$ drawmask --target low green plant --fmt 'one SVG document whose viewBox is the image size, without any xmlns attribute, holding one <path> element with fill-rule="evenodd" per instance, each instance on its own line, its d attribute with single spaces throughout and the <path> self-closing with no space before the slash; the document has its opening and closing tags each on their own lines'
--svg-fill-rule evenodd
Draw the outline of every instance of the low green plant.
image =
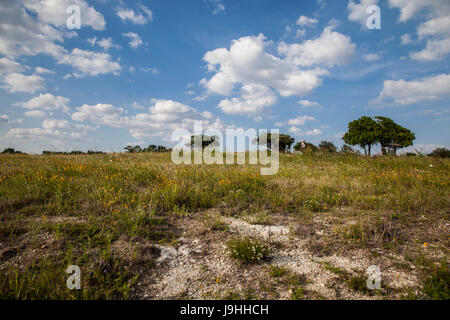
<svg viewBox="0 0 450 320">
<path fill-rule="evenodd" d="M 261 262 L 269 259 L 270 254 L 271 250 L 269 245 L 259 240 L 248 237 L 242 238 L 236 238 L 229 240 L 226 244 L 228 250 L 231 257 L 236 260 L 243 264 L 253 264 Z"/>
<path fill-rule="evenodd" d="M 288 273 L 286 272 L 288 272 L 286 268 L 277 266 L 269 266 L 269 275 L 274 278 L 277 278 L 282 277 Z"/>
<path fill-rule="evenodd" d="M 426 280 L 424 285 L 423 292 L 429 297 L 434 300 L 450 300 L 450 273 L 446 262 L 441 262 L 438 268 L 436 268 Z"/>
</svg>

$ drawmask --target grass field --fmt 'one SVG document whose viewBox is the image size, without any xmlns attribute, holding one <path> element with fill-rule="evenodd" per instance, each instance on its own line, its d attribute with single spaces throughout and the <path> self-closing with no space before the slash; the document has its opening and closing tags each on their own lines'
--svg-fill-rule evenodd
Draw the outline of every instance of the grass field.
<svg viewBox="0 0 450 320">
<path fill-rule="evenodd" d="M 258 165 L 173 165 L 167 153 L 61 156 L 0 155 L 0 298 L 17 299 L 364 299 L 449 299 L 450 160 L 422 157 L 388 157 L 368 158 L 356 155 L 298 154 L 281 155 L 279 173 L 273 176 L 261 176 Z M 367 290 L 365 270 L 371 265 L 379 266 L 382 274 L 381 289 Z M 81 290 L 69 290 L 65 284 L 69 275 L 64 271 L 70 264 L 81 267 Z M 256 247 L 264 259 L 252 259 L 246 253 Z"/>
</svg>

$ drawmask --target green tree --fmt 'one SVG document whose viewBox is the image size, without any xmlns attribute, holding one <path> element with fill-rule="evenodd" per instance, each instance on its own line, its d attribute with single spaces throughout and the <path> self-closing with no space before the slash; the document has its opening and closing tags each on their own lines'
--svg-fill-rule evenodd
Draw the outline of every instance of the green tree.
<svg viewBox="0 0 450 320">
<path fill-rule="evenodd" d="M 398 149 L 402 149 L 400 148 L 411 146 L 415 138 L 415 134 L 409 130 L 395 123 L 392 119 L 386 117 L 378 116 L 374 118 L 378 124 L 377 131 L 377 137 L 380 144 L 383 155 L 387 154 L 386 150 L 387 144 L 394 144 L 399 146 L 394 146 L 394 155 Z"/>
<path fill-rule="evenodd" d="M 351 153 L 355 153 L 355 149 L 354 151 L 349 145 L 344 144 L 341 148 L 341 153 L 345 153 L 347 154 Z"/>
<path fill-rule="evenodd" d="M 164 146 L 160 145 L 159 144 L 156 148 L 156 151 L 159 152 L 167 152 L 169 149 Z"/>
<path fill-rule="evenodd" d="M 311 143 L 305 142 L 305 147 L 304 151 L 315 152 L 319 150 L 319 148 L 318 147 Z M 299 142 L 294 146 L 294 150 L 296 151 L 300 151 L 302 146 L 301 147 L 301 142 Z"/>
<path fill-rule="evenodd" d="M 364 149 L 366 155 L 371 155 L 371 147 L 378 142 L 379 124 L 370 117 L 366 116 L 362 116 L 362 117 L 349 123 L 348 126 L 348 130 L 343 137 L 343 139 L 347 144 L 352 145 L 357 145 Z"/>
<path fill-rule="evenodd" d="M 139 146 L 130 146 L 130 145 L 123 148 L 126 150 L 130 153 L 137 153 L 142 152 L 142 148 Z"/>
<path fill-rule="evenodd" d="M 450 150 L 445 148 L 438 148 L 429 154 L 427 155 L 429 156 L 443 158 L 450 158 Z"/>
<path fill-rule="evenodd" d="M 191 136 L 191 140 L 189 144 L 187 145 L 192 148 L 196 148 L 200 147 L 203 149 L 212 144 L 216 144 L 215 145 L 219 143 L 219 137 L 215 136 L 209 136 L 202 134 L 200 135 L 195 135 Z"/>
<path fill-rule="evenodd" d="M 144 152 L 156 152 L 157 150 L 157 146 L 153 144 L 149 145 L 146 149 L 145 147 Z"/>
<path fill-rule="evenodd" d="M 295 139 L 290 136 L 286 134 L 279 134 L 278 139 L 279 137 L 279 151 L 283 153 L 290 152 L 292 145 L 295 141 Z M 256 143 L 259 145 L 263 145 L 263 140 L 266 140 L 266 145 L 268 149 L 272 149 L 272 133 L 263 133 L 256 138 Z"/>
<path fill-rule="evenodd" d="M 14 148 L 7 148 L 3 150 L 2 153 L 3 154 L 15 154 L 17 153 Z"/>
<path fill-rule="evenodd" d="M 319 149 L 322 151 L 323 151 L 331 153 L 335 153 L 337 152 L 337 148 L 333 142 L 329 141 L 321 141 L 319 145 Z"/>
</svg>

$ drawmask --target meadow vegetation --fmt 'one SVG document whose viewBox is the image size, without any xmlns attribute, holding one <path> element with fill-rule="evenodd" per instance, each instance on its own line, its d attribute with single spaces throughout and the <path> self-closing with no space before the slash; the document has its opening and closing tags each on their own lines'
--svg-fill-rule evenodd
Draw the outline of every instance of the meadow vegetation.
<svg viewBox="0 0 450 320">
<path fill-rule="evenodd" d="M 360 249 L 376 254 L 381 249 L 385 255 L 401 256 L 409 263 L 404 269 L 413 268 L 419 272 L 421 278 L 412 297 L 427 299 L 449 299 L 448 238 L 450 198 L 450 160 L 420 156 L 410 157 L 384 157 L 370 158 L 353 154 L 311 153 L 298 154 L 280 154 L 280 171 L 275 176 L 261 176 L 259 166 L 243 165 L 173 165 L 169 153 L 145 153 L 35 156 L 31 155 L 0 155 L 0 298 L 15 299 L 113 299 L 140 298 L 138 284 L 142 276 L 153 271 L 159 254 L 159 245 L 177 246 L 180 223 L 187 223 L 190 216 L 198 216 L 211 232 L 228 232 L 228 228 L 222 217 L 241 217 L 265 224 L 276 223 L 276 217 L 286 217 L 297 222 L 296 234 L 309 241 L 308 250 L 321 257 Z M 270 263 L 268 246 L 260 241 L 232 237 L 227 244 L 232 256 L 244 263 Z M 85 278 L 82 290 L 67 290 L 65 270 L 69 264 L 79 265 Z M 304 298 L 302 283 L 296 280 L 289 285 L 293 298 Z M 358 290 L 361 281 L 345 274 L 342 280 Z M 269 269 L 273 278 L 287 278 L 289 273 L 282 269 Z M 213 217 L 202 213 L 216 207 L 221 216 Z M 315 227 L 327 230 L 323 235 L 317 235 Z M 128 243 L 127 250 L 121 250 L 120 243 Z M 328 222 L 317 226 L 317 219 Z M 258 250 L 255 255 L 247 250 Z"/>
</svg>

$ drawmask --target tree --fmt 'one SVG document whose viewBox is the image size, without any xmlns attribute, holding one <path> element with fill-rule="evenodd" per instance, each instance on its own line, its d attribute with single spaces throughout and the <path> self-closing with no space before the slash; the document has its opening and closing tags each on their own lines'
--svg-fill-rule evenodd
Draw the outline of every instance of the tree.
<svg viewBox="0 0 450 320">
<path fill-rule="evenodd" d="M 358 145 L 364 149 L 366 155 L 371 155 L 371 147 L 378 142 L 378 135 L 379 131 L 378 127 L 379 127 L 378 123 L 368 116 L 364 116 L 356 120 L 353 121 L 348 124 L 348 130 L 343 137 L 343 139 L 347 144 L 352 145 Z"/>
<path fill-rule="evenodd" d="M 337 152 L 337 148 L 334 144 L 333 142 L 329 141 L 321 141 L 319 145 L 319 149 L 322 151 L 328 152 L 331 153 L 335 153 Z"/>
<path fill-rule="evenodd" d="M 157 150 L 157 146 L 153 144 L 151 145 L 149 145 L 146 149 L 145 147 L 144 152 L 156 152 Z"/>
<path fill-rule="evenodd" d="M 450 150 L 445 148 L 438 148 L 429 154 L 427 155 L 429 156 L 443 158 L 450 158 Z"/>
<path fill-rule="evenodd" d="M 142 152 L 142 148 L 139 146 L 130 146 L 130 145 L 124 148 L 124 149 L 128 151 L 130 153 L 137 153 Z"/>
<path fill-rule="evenodd" d="M 287 153 L 285 152 L 290 152 L 292 144 L 295 142 L 295 139 L 290 136 L 286 134 L 280 134 L 279 139 L 279 148 L 280 152 Z"/>
<path fill-rule="evenodd" d="M 290 136 L 286 134 L 279 134 L 279 151 L 284 153 L 289 152 L 290 152 L 292 144 L 295 142 L 295 139 Z M 272 149 L 272 133 L 263 133 L 256 138 L 256 143 L 259 145 L 263 145 L 262 141 L 266 139 L 266 145 L 268 149 Z"/>
<path fill-rule="evenodd" d="M 355 149 L 354 151 L 349 145 L 344 144 L 341 148 L 341 153 L 347 153 L 345 154 L 355 153 Z"/>
<path fill-rule="evenodd" d="M 206 135 L 203 134 L 199 135 L 191 136 L 191 139 L 190 144 L 187 144 L 192 148 L 196 148 L 200 147 L 204 149 L 208 146 L 214 143 L 215 144 L 219 143 L 219 137 L 217 136 L 208 136 Z"/>
<path fill-rule="evenodd" d="M 164 146 L 159 145 L 156 147 L 156 151 L 159 152 L 166 152 L 169 150 Z"/>
<path fill-rule="evenodd" d="M 2 154 L 23 154 L 23 152 L 16 150 L 13 148 L 8 148 L 4 149 L 1 153 Z"/>
<path fill-rule="evenodd" d="M 415 134 L 409 130 L 395 123 L 392 119 L 386 117 L 379 116 L 375 117 L 375 118 L 378 125 L 377 129 L 377 133 L 378 141 L 380 144 L 383 155 L 387 154 L 386 148 L 389 144 L 393 144 L 394 154 L 396 154 L 396 151 L 401 148 L 411 146 L 415 138 Z"/>
<path fill-rule="evenodd" d="M 305 142 L 305 146 L 304 151 L 315 152 L 319 150 L 318 147 L 311 143 Z M 297 151 L 301 151 L 301 142 L 299 142 L 294 146 L 294 150 Z"/>
<path fill-rule="evenodd" d="M 7 148 L 3 150 L 2 153 L 3 154 L 15 154 L 17 153 L 14 148 Z"/>
</svg>

